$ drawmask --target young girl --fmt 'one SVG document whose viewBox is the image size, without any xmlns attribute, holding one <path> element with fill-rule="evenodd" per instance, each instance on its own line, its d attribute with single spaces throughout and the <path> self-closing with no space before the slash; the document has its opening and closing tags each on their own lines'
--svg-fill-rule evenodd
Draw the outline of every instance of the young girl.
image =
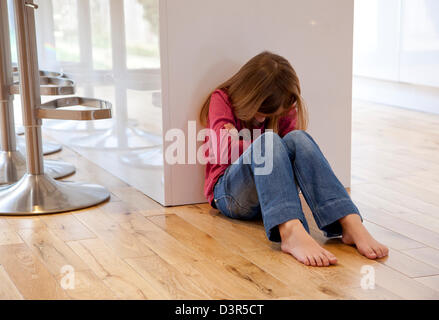
<svg viewBox="0 0 439 320">
<path fill-rule="evenodd" d="M 329 237 L 341 236 L 344 244 L 355 245 L 360 253 L 370 259 L 382 258 L 388 254 L 388 249 L 373 238 L 364 227 L 359 211 L 336 176 L 313 138 L 305 131 L 307 127 L 307 113 L 301 94 L 300 83 L 295 71 L 286 59 L 269 52 L 263 52 L 250 60 L 231 78 L 216 89 L 209 97 L 201 110 L 200 119 L 213 133 L 206 140 L 213 149 L 205 151 L 211 161 L 206 166 L 205 194 L 210 204 L 232 219 L 252 219 L 262 217 L 267 236 L 272 241 L 281 242 L 281 250 L 292 255 L 299 261 L 309 266 L 328 266 L 338 261 L 334 255 L 321 247 L 309 234 L 309 228 L 303 213 L 298 191 L 299 187 L 312 212 L 318 227 Z M 259 129 L 264 133 L 246 143 L 242 140 L 232 139 L 241 129 Z M 261 167 L 260 161 L 256 161 L 256 149 L 265 157 L 272 150 L 269 161 L 272 168 L 269 174 L 256 174 Z M 232 149 L 239 147 L 238 159 L 232 159 Z M 228 158 L 225 162 L 218 159 L 225 151 Z"/>
</svg>

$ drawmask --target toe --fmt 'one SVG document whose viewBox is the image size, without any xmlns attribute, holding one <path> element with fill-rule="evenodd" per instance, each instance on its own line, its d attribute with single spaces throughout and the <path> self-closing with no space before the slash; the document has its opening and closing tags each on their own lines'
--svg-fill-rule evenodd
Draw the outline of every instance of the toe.
<svg viewBox="0 0 439 320">
<path fill-rule="evenodd" d="M 337 258 L 330 252 L 325 250 L 324 253 L 328 259 L 331 265 L 332 264 L 336 264 L 337 262 Z"/>
<path fill-rule="evenodd" d="M 383 245 L 380 244 L 379 248 L 381 253 L 380 259 L 381 258 L 383 258 L 387 256 L 388 254 L 388 248 Z"/>
<path fill-rule="evenodd" d="M 308 260 L 310 261 L 310 265 L 315 267 L 317 264 L 313 256 L 308 256 Z"/>
<path fill-rule="evenodd" d="M 323 262 L 320 256 L 321 255 L 315 255 L 314 258 L 318 267 L 323 267 Z"/>
<path fill-rule="evenodd" d="M 375 252 L 377 257 L 380 258 L 382 258 L 384 256 L 382 250 L 378 245 L 377 247 L 373 248 L 374 252 Z"/>
<path fill-rule="evenodd" d="M 310 266 L 310 262 L 308 258 L 305 256 L 301 262 L 307 266 Z"/>
<path fill-rule="evenodd" d="M 377 257 L 377 256 L 374 250 L 370 247 L 369 247 L 364 250 L 363 251 L 365 256 L 370 259 L 376 259 Z"/>
<path fill-rule="evenodd" d="M 320 258 L 321 256 L 322 261 L 324 266 L 329 266 L 330 264 L 328 257 L 326 256 L 324 252 L 322 252 Z"/>
</svg>

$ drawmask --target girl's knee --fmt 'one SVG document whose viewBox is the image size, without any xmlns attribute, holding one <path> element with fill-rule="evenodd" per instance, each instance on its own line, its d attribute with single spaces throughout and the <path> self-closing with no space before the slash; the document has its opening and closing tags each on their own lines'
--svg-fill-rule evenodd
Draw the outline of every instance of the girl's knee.
<svg viewBox="0 0 439 320">
<path fill-rule="evenodd" d="M 298 149 L 300 149 L 302 153 L 308 151 L 312 153 L 315 148 L 315 143 L 311 136 L 309 134 L 302 130 L 295 130 L 288 133 L 288 134 L 283 137 L 283 141 L 290 151 L 290 152 L 294 152 Z"/>
<path fill-rule="evenodd" d="M 257 139 L 269 139 L 275 141 L 281 141 L 282 139 L 278 134 L 272 131 L 267 131 L 269 132 L 265 132 Z"/>
<path fill-rule="evenodd" d="M 294 130 L 290 132 L 283 137 L 283 140 L 292 140 L 299 143 L 301 142 L 305 142 L 310 140 L 310 138 L 309 134 L 302 130 Z"/>
<path fill-rule="evenodd" d="M 277 133 L 269 131 L 262 134 L 254 141 L 254 143 L 261 144 L 265 146 L 265 147 L 270 146 L 274 147 L 272 148 L 278 151 L 284 149 L 284 144 L 283 140 Z"/>
<path fill-rule="evenodd" d="M 288 134 L 283 137 L 283 141 L 288 145 L 301 146 L 299 147 L 313 146 L 315 143 L 312 137 L 306 132 L 302 130 L 295 130 L 288 133 Z"/>
<path fill-rule="evenodd" d="M 272 151 L 273 156 L 276 157 L 285 157 L 289 156 L 289 153 L 287 145 L 286 145 L 284 140 L 276 133 L 272 132 L 267 132 L 269 133 L 265 133 L 266 137 L 266 138 L 270 139 L 265 141 L 267 149 L 268 150 Z"/>
<path fill-rule="evenodd" d="M 254 142 L 251 155 L 257 164 L 275 163 L 289 157 L 289 153 L 288 148 L 283 140 L 277 133 L 271 132 L 266 132 L 256 139 Z"/>
</svg>

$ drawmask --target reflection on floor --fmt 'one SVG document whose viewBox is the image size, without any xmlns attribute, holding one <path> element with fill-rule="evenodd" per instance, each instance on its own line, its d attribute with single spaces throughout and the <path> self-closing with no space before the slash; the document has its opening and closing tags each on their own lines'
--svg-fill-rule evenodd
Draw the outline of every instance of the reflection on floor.
<svg viewBox="0 0 439 320">
<path fill-rule="evenodd" d="M 354 107 L 353 164 L 352 196 L 365 217 L 365 223 L 374 236 L 391 248 L 390 257 L 377 261 L 370 261 L 359 255 L 354 248 L 343 245 L 337 240 L 326 241 L 316 229 L 308 210 L 307 215 L 312 226 L 312 234 L 329 250 L 338 256 L 339 265 L 328 268 L 307 268 L 279 250 L 279 246 L 266 240 L 262 225 L 258 222 L 241 222 L 228 219 L 206 205 L 164 208 L 98 166 L 67 148 L 61 153 L 50 157 L 62 159 L 76 164 L 78 173 L 68 180 L 85 180 L 106 185 L 113 194 L 111 201 L 98 207 L 67 214 L 26 218 L 0 218 L 0 299 L 14 298 L 35 299 L 167 299 L 230 298 L 285 299 L 439 299 L 439 140 L 439 117 L 390 107 L 356 102 Z M 362 268 L 365 264 L 375 269 L 375 288 L 367 291 L 361 288 Z M 75 268 L 75 288 L 68 290 L 62 289 L 65 279 L 66 265 Z"/>
</svg>

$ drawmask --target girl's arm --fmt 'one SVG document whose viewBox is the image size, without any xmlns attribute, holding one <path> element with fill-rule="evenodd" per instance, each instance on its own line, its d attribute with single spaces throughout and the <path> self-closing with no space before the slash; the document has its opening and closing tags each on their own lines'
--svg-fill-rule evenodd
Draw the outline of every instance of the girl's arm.
<svg viewBox="0 0 439 320">
<path fill-rule="evenodd" d="M 212 94 L 209 108 L 208 123 L 209 128 L 213 130 L 216 134 L 209 139 L 216 139 L 216 141 L 212 141 L 214 147 L 216 145 L 216 150 L 215 159 L 218 164 L 226 162 L 230 164 L 236 160 L 241 155 L 245 148 L 243 141 L 235 138 L 238 134 L 236 121 L 231 107 L 224 93 L 217 90 Z"/>
<path fill-rule="evenodd" d="M 282 137 L 294 130 L 295 130 L 297 122 L 297 112 L 295 108 L 288 112 L 288 114 L 280 118 L 279 123 L 279 135 Z"/>
</svg>

